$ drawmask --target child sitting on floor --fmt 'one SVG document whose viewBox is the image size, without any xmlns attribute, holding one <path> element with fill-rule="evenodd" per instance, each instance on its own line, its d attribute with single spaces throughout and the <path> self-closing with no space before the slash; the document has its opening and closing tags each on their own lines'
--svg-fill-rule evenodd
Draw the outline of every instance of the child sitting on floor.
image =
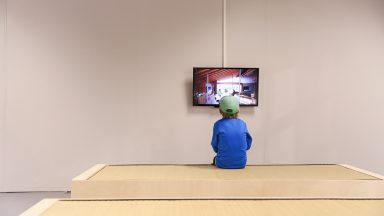
<svg viewBox="0 0 384 216">
<path fill-rule="evenodd" d="M 225 96 L 220 99 L 219 108 L 220 113 L 223 118 L 215 122 L 213 129 L 213 133 L 212 140 L 211 144 L 216 154 L 213 161 L 213 165 L 215 165 L 220 168 L 237 169 L 244 168 L 246 164 L 247 160 L 247 156 L 246 151 L 250 149 L 252 142 L 252 138 L 248 132 L 246 123 L 240 119 L 238 119 L 239 107 L 239 99 L 234 96 Z"/>
</svg>

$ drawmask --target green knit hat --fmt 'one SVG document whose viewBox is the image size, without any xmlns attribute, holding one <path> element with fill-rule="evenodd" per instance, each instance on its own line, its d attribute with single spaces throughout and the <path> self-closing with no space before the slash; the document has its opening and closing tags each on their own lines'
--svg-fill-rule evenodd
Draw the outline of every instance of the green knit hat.
<svg viewBox="0 0 384 216">
<path fill-rule="evenodd" d="M 219 104 L 219 109 L 223 112 L 227 114 L 232 115 L 238 112 L 239 110 L 239 99 L 234 96 L 225 96 L 221 98 Z"/>
</svg>

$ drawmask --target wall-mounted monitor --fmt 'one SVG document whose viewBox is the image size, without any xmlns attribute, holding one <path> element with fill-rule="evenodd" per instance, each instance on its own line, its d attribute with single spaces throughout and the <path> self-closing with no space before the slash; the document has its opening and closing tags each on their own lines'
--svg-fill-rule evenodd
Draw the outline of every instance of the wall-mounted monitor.
<svg viewBox="0 0 384 216">
<path fill-rule="evenodd" d="M 241 106 L 258 106 L 258 97 L 259 75 L 259 68 L 229 68 L 195 67 L 193 69 L 193 106 L 218 106 L 220 98 L 227 95 L 232 95 L 238 97 Z"/>
</svg>

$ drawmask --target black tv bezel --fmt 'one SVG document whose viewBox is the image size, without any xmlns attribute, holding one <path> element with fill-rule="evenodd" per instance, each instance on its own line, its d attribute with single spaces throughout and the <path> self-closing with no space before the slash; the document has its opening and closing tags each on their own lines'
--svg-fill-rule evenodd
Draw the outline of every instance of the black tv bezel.
<svg viewBox="0 0 384 216">
<path fill-rule="evenodd" d="M 200 106 L 215 107 L 219 107 L 219 105 L 217 104 L 195 104 L 193 98 L 194 100 L 194 95 L 195 77 L 195 71 L 198 69 L 256 69 L 255 74 L 256 72 L 256 78 L 257 80 L 255 88 L 256 90 L 256 104 L 249 104 L 251 105 L 245 104 L 240 104 L 241 107 L 258 107 L 259 103 L 259 68 L 253 67 L 193 67 L 193 77 L 192 96 L 192 100 L 193 106 Z"/>
</svg>

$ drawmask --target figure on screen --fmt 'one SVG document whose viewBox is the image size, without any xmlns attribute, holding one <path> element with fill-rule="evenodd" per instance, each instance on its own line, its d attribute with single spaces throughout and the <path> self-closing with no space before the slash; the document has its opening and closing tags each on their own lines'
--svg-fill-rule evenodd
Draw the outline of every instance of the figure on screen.
<svg viewBox="0 0 384 216">
<path fill-rule="evenodd" d="M 246 151 L 250 149 L 252 142 L 252 138 L 249 133 L 247 127 L 246 123 L 242 120 L 238 118 L 239 110 L 239 100 L 237 97 L 229 95 L 230 96 L 225 96 L 220 99 L 219 108 L 220 113 L 223 118 L 215 122 L 213 129 L 213 134 L 211 144 L 216 155 L 213 160 L 212 166 L 213 164 L 220 168 L 235 169 L 244 168 L 246 164 L 247 160 L 247 156 Z"/>
</svg>

